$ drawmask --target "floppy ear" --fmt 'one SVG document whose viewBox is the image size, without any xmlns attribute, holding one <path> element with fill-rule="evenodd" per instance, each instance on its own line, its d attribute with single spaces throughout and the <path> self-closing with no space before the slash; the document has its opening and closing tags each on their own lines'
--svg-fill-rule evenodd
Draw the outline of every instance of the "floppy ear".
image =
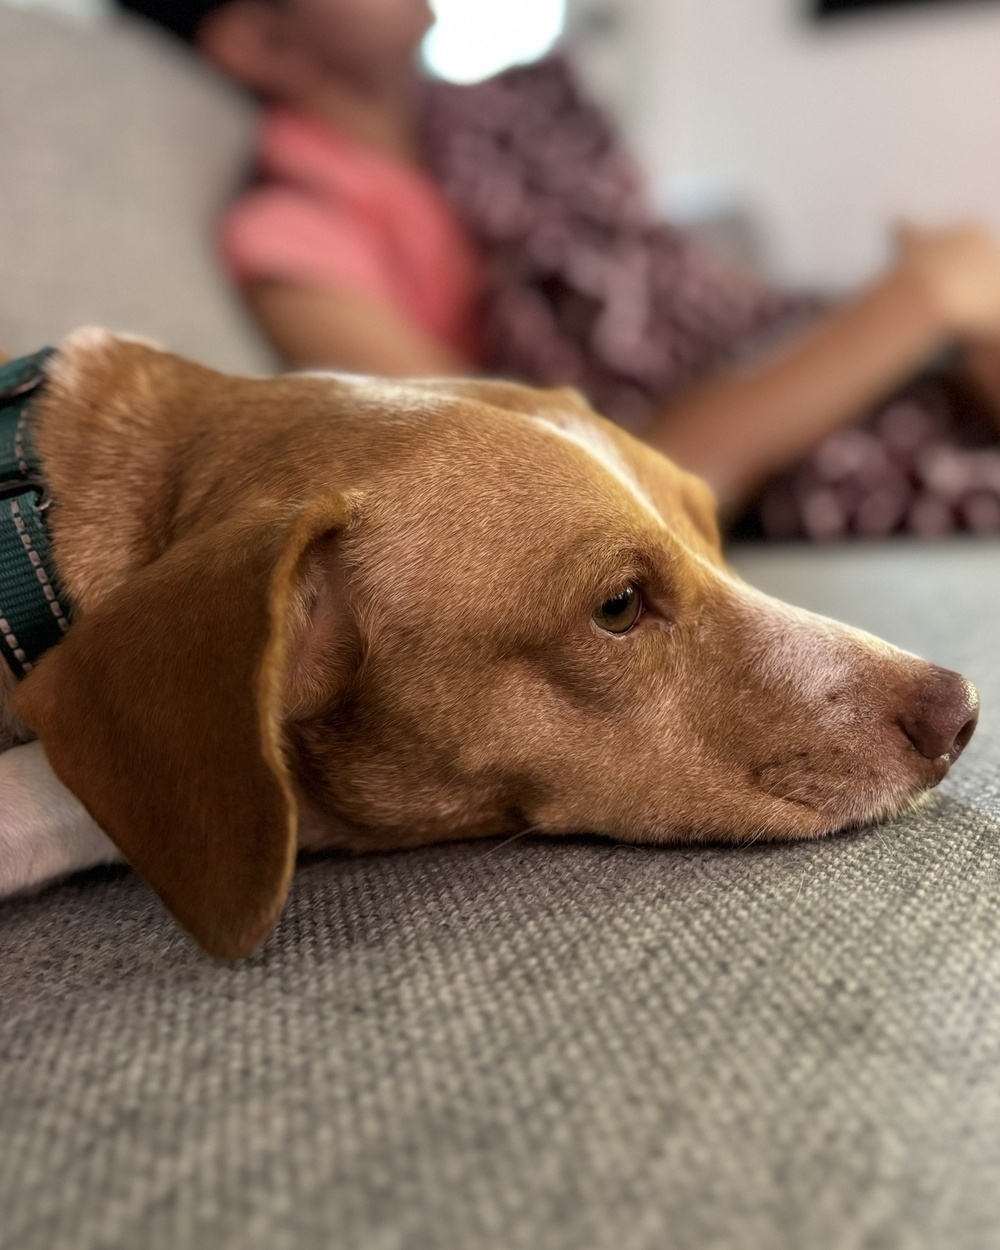
<svg viewBox="0 0 1000 1250">
<path fill-rule="evenodd" d="M 313 501 L 296 513 L 276 508 L 230 520 L 183 539 L 129 579 L 80 620 L 22 683 L 15 697 L 16 713 L 40 736 L 53 769 L 132 864 L 145 877 L 173 915 L 209 953 L 229 959 L 247 955 L 274 927 L 286 898 L 296 853 L 296 809 L 289 771 L 283 756 L 282 724 L 293 619 L 303 619 L 300 584 L 312 552 L 330 545 L 322 540 L 344 527 L 349 506 L 341 496 Z"/>
</svg>

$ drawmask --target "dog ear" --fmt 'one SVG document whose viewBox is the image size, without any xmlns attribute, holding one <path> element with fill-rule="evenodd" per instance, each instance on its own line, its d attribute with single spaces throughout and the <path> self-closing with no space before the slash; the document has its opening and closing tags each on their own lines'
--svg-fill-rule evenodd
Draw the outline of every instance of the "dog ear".
<svg viewBox="0 0 1000 1250">
<path fill-rule="evenodd" d="M 14 699 L 17 714 L 39 735 L 54 770 L 192 936 L 211 954 L 234 959 L 250 953 L 271 932 L 283 907 L 295 862 L 297 819 L 291 776 L 283 754 L 282 727 L 298 630 L 307 629 L 317 590 L 302 583 L 323 572 L 351 508 L 342 496 L 314 500 L 295 515 L 273 509 L 225 522 L 179 541 L 80 619 L 22 683 Z"/>
</svg>

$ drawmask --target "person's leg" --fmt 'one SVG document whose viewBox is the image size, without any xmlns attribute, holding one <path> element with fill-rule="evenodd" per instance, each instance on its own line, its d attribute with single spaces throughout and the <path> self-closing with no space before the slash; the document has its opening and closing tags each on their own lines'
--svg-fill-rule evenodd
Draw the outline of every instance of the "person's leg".
<svg viewBox="0 0 1000 1250">
<path fill-rule="evenodd" d="M 886 276 L 854 300 L 840 306 L 778 354 L 760 364 L 711 381 L 662 408 L 640 433 L 649 443 L 708 480 L 718 494 L 723 511 L 733 515 L 770 479 L 806 454 L 829 434 L 849 423 L 916 372 L 934 352 L 954 341 L 993 335 L 1000 341 L 1000 247 L 986 230 L 970 226 L 932 234 L 906 236 L 898 263 Z"/>
<path fill-rule="evenodd" d="M 1000 533 L 1000 446 L 993 417 L 979 390 L 955 368 L 926 374 L 859 423 L 833 433 L 793 467 L 768 484 L 733 528 L 733 537 L 827 541 L 849 537 L 880 538 L 898 532 L 931 539 L 959 530 L 983 533 Z"/>
</svg>

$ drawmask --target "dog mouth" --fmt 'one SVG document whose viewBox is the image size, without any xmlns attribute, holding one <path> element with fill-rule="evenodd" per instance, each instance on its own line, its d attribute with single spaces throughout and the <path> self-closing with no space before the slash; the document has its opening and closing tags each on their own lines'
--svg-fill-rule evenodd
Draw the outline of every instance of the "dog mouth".
<svg viewBox="0 0 1000 1250">
<path fill-rule="evenodd" d="M 835 771 L 814 769 L 808 765 L 809 752 L 800 752 L 752 769 L 750 775 L 754 788 L 769 799 L 780 803 L 786 817 L 791 814 L 794 822 L 801 825 L 801 836 L 819 836 L 867 826 L 891 818 L 907 808 L 923 802 L 944 779 L 967 743 L 970 733 L 964 742 L 954 750 L 932 759 L 923 758 L 914 750 L 907 760 L 904 775 L 895 767 L 896 776 L 859 778 L 848 763 Z"/>
<path fill-rule="evenodd" d="M 884 819 L 941 783 L 968 746 L 977 726 L 980 702 L 973 686 L 958 674 L 934 668 L 891 720 L 865 730 L 863 724 L 854 723 L 846 740 L 842 733 L 825 742 L 809 742 L 749 768 L 749 781 L 758 792 L 798 810 L 807 824 L 822 823 L 829 832 Z"/>
</svg>

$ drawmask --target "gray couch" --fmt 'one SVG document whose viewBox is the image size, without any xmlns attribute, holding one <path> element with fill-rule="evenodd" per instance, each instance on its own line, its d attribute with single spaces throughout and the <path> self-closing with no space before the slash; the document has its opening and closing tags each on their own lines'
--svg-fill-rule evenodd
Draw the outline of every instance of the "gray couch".
<svg viewBox="0 0 1000 1250">
<path fill-rule="evenodd" d="M 211 234 L 213 218 L 248 170 L 254 112 L 243 97 L 209 74 L 172 41 L 151 35 L 141 23 L 122 21 L 113 25 L 88 27 L 13 9 L 0 0 L 0 349 L 10 354 L 30 350 L 87 323 L 151 336 L 174 349 L 218 367 L 253 372 L 273 363 L 214 264 Z"/>
<path fill-rule="evenodd" d="M 99 871 L 0 910 L 0 1250 L 724 1250 L 980 1250 L 1000 1246 L 1000 729 L 998 547 L 973 544 L 736 552 L 736 563 L 763 589 L 864 626 L 971 675 L 983 694 L 982 727 L 964 759 L 927 805 L 879 828 L 802 846 L 650 850 L 585 839 L 460 845 L 351 860 L 319 857 L 302 867 L 281 927 L 256 957 L 231 967 L 206 959 L 175 929 L 142 883 L 125 871 Z M 267 363 L 198 249 L 210 214 L 244 158 L 247 120 L 241 107 L 153 42 L 60 29 L 0 8 L 0 290 L 0 342 L 26 349 L 87 318 L 153 334 L 212 363 L 262 369 Z"/>
</svg>

